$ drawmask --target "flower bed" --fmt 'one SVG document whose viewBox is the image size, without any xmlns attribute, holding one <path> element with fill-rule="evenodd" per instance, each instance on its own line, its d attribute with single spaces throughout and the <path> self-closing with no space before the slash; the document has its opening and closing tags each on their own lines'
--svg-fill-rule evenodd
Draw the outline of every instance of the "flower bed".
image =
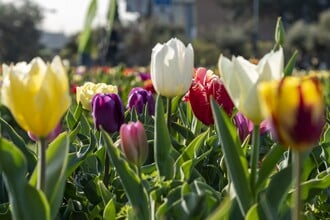
<svg viewBox="0 0 330 220">
<path fill-rule="evenodd" d="M 193 68 L 193 48 L 174 38 L 163 44 L 157 44 L 152 52 L 150 68 L 100 67 L 89 69 L 64 66 L 58 56 L 50 64 L 38 59 L 10 66 L 4 65 L 2 70 L 3 78 L 1 90 L 1 116 L 0 169 L 2 173 L 0 196 L 1 204 L 0 215 L 14 219 L 222 219 L 289 219 L 300 219 L 304 216 L 320 219 L 329 217 L 330 147 L 329 110 L 329 71 L 303 72 L 294 71 L 294 56 L 285 66 L 281 41 L 277 36 L 274 49 L 257 62 L 253 63 L 239 56 L 230 59 L 220 56 L 217 70 L 211 70 L 204 67 Z"/>
</svg>

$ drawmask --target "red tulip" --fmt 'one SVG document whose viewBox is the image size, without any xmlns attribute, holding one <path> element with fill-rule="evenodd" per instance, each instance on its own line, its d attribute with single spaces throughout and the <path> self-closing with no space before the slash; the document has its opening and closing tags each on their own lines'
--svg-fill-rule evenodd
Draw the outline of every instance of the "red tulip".
<svg viewBox="0 0 330 220">
<path fill-rule="evenodd" d="M 206 68 L 201 67 L 196 70 L 191 87 L 190 88 L 184 99 L 190 102 L 193 111 L 196 117 L 206 125 L 214 124 L 214 121 L 210 104 L 210 97 L 213 96 L 217 103 L 222 106 L 222 107 L 229 116 L 231 115 L 234 107 L 234 105 L 225 88 L 222 82 L 218 76 L 214 74 L 211 70 L 207 70 Z"/>
</svg>

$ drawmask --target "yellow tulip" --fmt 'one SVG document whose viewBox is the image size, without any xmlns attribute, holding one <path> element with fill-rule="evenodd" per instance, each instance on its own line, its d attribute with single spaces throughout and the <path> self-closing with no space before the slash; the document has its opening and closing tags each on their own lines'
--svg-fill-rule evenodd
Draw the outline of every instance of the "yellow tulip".
<svg viewBox="0 0 330 220">
<path fill-rule="evenodd" d="M 67 74 L 60 58 L 56 56 L 51 63 L 46 63 L 40 58 L 35 58 L 28 64 L 25 62 L 21 62 L 14 65 L 3 65 L 3 72 L 4 78 L 2 88 L 1 90 L 2 102 L 8 108 L 19 125 L 25 130 L 30 132 L 39 137 L 45 137 L 55 129 L 62 117 L 72 103 L 69 94 L 69 86 Z"/>
<path fill-rule="evenodd" d="M 83 108 L 89 111 L 91 111 L 92 106 L 91 105 L 92 99 L 95 94 L 100 93 L 104 93 L 108 94 L 113 93 L 117 94 L 118 92 L 117 86 L 109 85 L 108 85 L 104 83 L 97 83 L 97 84 L 90 82 L 86 82 L 81 86 L 76 88 L 76 99 L 77 103 L 81 103 Z"/>
<path fill-rule="evenodd" d="M 283 74 L 284 63 L 283 50 L 281 48 L 275 52 L 273 51 L 267 54 L 256 64 L 252 63 L 240 56 L 238 57 L 232 57 L 232 61 L 221 55 L 218 64 L 219 70 L 226 89 L 238 110 L 245 116 L 255 124 L 259 124 L 263 119 L 260 108 L 257 90 L 258 84 L 265 81 L 268 81 L 282 78 Z"/>
<path fill-rule="evenodd" d="M 320 83 L 316 77 L 287 77 L 279 81 L 264 82 L 258 87 L 263 115 L 267 118 L 270 119 L 274 133 L 277 139 L 283 144 L 299 150 L 303 150 L 309 147 L 313 144 L 318 141 L 325 124 L 325 109 L 324 98 L 322 88 Z"/>
</svg>

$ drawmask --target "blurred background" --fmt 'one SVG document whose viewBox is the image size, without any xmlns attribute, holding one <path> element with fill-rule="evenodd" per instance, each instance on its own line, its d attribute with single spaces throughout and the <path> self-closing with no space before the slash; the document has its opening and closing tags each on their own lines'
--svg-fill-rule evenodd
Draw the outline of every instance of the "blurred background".
<svg viewBox="0 0 330 220">
<path fill-rule="evenodd" d="M 0 62 L 15 62 L 23 60 L 28 61 L 37 55 L 49 60 L 55 55 L 59 54 L 62 58 L 70 61 L 71 65 L 99 66 L 124 64 L 131 67 L 149 65 L 151 51 L 157 42 L 165 42 L 172 37 L 176 37 L 187 43 L 192 43 L 195 51 L 195 66 L 215 66 L 221 53 L 227 56 L 236 55 L 241 55 L 248 58 L 259 58 L 274 47 L 274 34 L 277 18 L 281 17 L 286 31 L 285 48 L 286 58 L 290 57 L 295 50 L 299 52 L 297 65 L 298 69 L 329 69 L 330 63 L 330 0 L 324 0 L 68 0 L 0 0 Z"/>
</svg>

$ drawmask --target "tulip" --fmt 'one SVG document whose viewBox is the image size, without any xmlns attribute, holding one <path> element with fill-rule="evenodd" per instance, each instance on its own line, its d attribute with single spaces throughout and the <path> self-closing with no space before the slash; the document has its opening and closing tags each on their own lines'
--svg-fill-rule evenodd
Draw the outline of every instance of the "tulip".
<svg viewBox="0 0 330 220">
<path fill-rule="evenodd" d="M 93 110 L 92 109 L 91 103 L 94 95 L 98 93 L 103 93 L 108 94 L 113 93 L 117 94 L 118 93 L 118 89 L 117 86 L 109 85 L 108 85 L 104 83 L 99 83 L 95 84 L 91 82 L 87 82 L 82 86 L 76 87 L 76 99 L 77 103 L 81 103 L 83 108 L 89 111 Z"/>
<path fill-rule="evenodd" d="M 151 58 L 151 79 L 154 87 L 157 93 L 161 95 L 166 97 L 171 98 L 185 94 L 190 87 L 192 81 L 193 73 L 194 53 L 191 44 L 186 47 L 181 41 L 175 38 L 173 38 L 164 44 L 158 44 L 153 48 Z"/>
<path fill-rule="evenodd" d="M 270 119 L 273 133 L 282 145 L 293 147 L 294 149 L 303 150 L 309 147 L 318 141 L 325 124 L 325 107 L 322 88 L 320 82 L 314 77 L 303 78 L 297 77 L 287 77 L 279 81 L 274 81 L 261 84 L 259 88 L 260 99 L 262 106 L 262 111 L 265 117 Z"/>
<path fill-rule="evenodd" d="M 252 122 L 243 115 L 243 114 L 239 112 L 234 116 L 233 120 L 235 125 L 237 129 L 237 132 L 242 143 L 245 139 L 246 139 L 248 135 L 252 135 L 253 130 L 254 126 Z M 266 133 L 271 129 L 267 120 L 265 120 L 260 123 L 260 134 L 262 135 Z"/>
<path fill-rule="evenodd" d="M 21 62 L 11 66 L 3 65 L 4 80 L 1 92 L 2 102 L 10 111 L 17 122 L 23 129 L 32 133 L 39 138 L 44 138 L 52 132 L 58 124 L 60 120 L 71 104 L 71 99 L 69 93 L 69 86 L 67 74 L 60 58 L 56 56 L 51 63 L 46 63 L 40 58 L 35 58 L 28 64 L 25 62 Z"/>
<path fill-rule="evenodd" d="M 120 129 L 121 147 L 122 150 L 127 159 L 131 162 L 137 165 L 141 165 L 146 161 L 148 154 L 148 146 L 146 133 L 144 127 L 142 123 L 138 121 L 139 122 L 131 122 L 127 124 L 123 124 Z"/>
<path fill-rule="evenodd" d="M 196 70 L 192 84 L 189 90 L 184 99 L 190 102 L 193 111 L 195 116 L 206 125 L 214 124 L 214 121 L 210 104 L 210 99 L 212 95 L 219 105 L 221 105 L 228 115 L 230 116 L 234 107 L 234 105 L 225 88 L 222 82 L 218 76 L 214 74 L 211 70 L 207 70 L 206 68 L 201 67 Z"/>
<path fill-rule="evenodd" d="M 128 107 L 131 111 L 132 108 L 135 108 L 137 113 L 140 114 L 142 114 L 145 106 L 147 105 L 149 115 L 154 115 L 155 109 L 155 101 L 152 92 L 151 92 L 139 87 L 134 87 L 129 93 L 128 98 L 128 102 L 127 109 Z"/>
<path fill-rule="evenodd" d="M 237 109 L 245 115 L 250 120 L 255 124 L 259 124 L 263 119 L 261 112 L 257 90 L 258 84 L 265 81 L 277 80 L 283 77 L 283 70 L 284 60 L 282 47 L 275 52 L 273 51 L 265 55 L 257 64 L 253 64 L 246 60 L 241 56 L 237 57 L 233 56 L 231 61 L 227 58 L 221 55 L 219 59 L 218 65 L 220 73 L 223 79 L 224 84 Z"/>
<path fill-rule="evenodd" d="M 109 133 L 113 133 L 114 132 L 119 131 L 120 127 L 124 122 L 124 108 L 122 102 L 120 98 L 117 94 L 105 94 L 99 93 L 94 96 L 92 100 L 92 113 L 94 121 L 95 128 L 99 130 L 102 128 Z"/>
</svg>

